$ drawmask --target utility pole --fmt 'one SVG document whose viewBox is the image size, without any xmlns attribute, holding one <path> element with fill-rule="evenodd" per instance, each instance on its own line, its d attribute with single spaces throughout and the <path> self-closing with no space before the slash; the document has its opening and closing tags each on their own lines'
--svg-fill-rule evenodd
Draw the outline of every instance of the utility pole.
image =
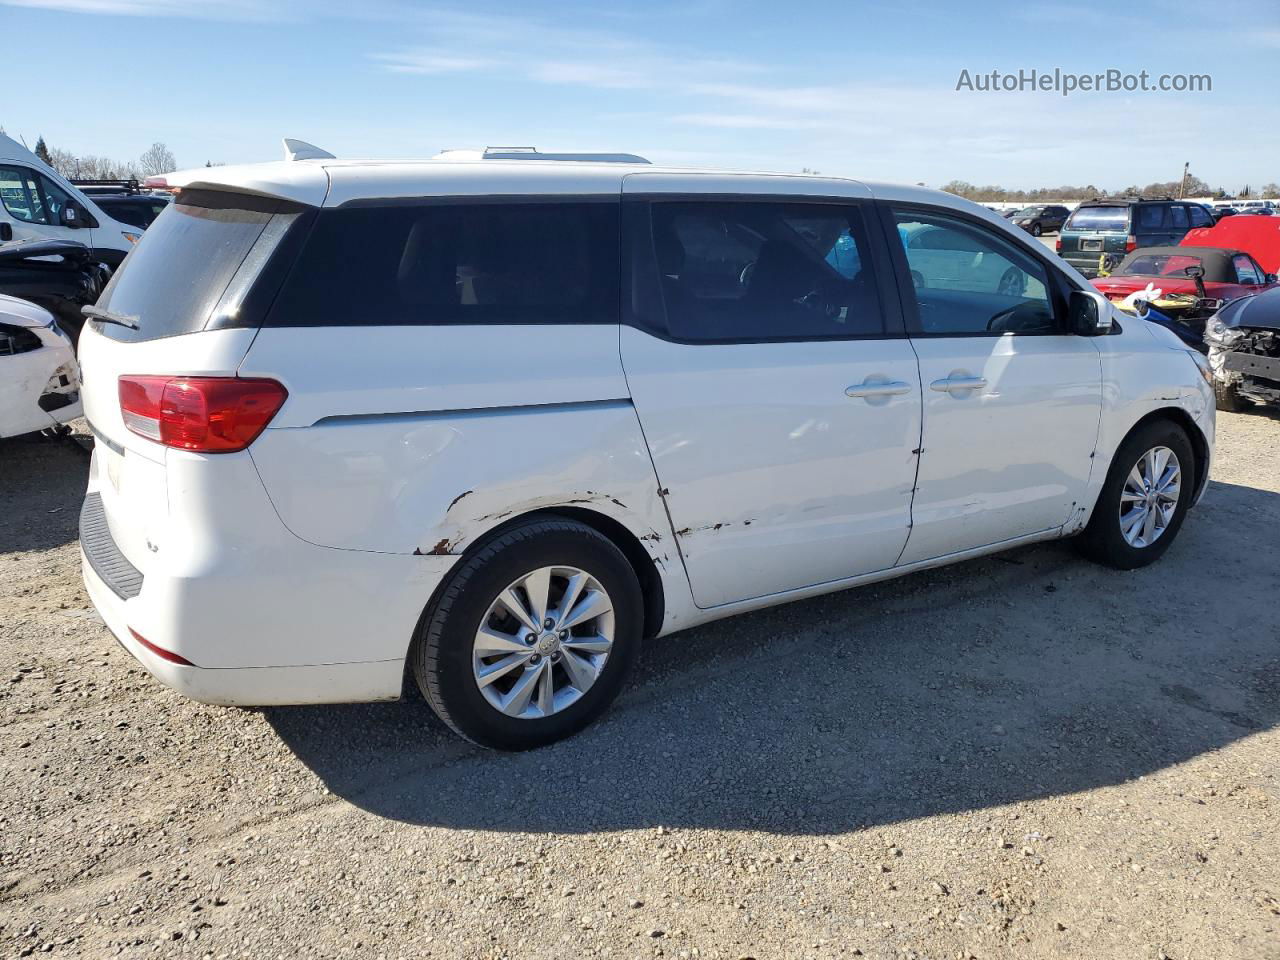
<svg viewBox="0 0 1280 960">
<path fill-rule="evenodd" d="M 1187 178 L 1189 171 L 1189 161 L 1184 164 L 1184 170 L 1181 181 L 1178 198 L 1181 199 L 1185 198 L 1186 184 Z"/>
</svg>

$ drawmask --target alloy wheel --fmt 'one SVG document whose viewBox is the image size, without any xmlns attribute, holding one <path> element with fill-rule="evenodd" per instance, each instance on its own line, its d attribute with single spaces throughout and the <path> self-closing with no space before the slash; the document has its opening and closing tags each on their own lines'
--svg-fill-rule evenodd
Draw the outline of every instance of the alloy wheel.
<svg viewBox="0 0 1280 960">
<path fill-rule="evenodd" d="M 1157 446 L 1143 454 L 1127 475 L 1120 497 L 1119 520 L 1122 536 L 1131 547 L 1141 549 L 1150 546 L 1165 533 L 1173 519 L 1177 508 L 1181 490 L 1181 467 L 1177 455 L 1167 446 Z"/>
<path fill-rule="evenodd" d="M 607 591 L 592 574 L 572 566 L 547 566 L 532 571 L 512 582 L 491 602 L 473 641 L 473 674 L 480 691 L 491 706 L 509 716 L 522 719 L 550 717 L 578 701 L 597 682 L 613 646 L 615 623 L 613 606 Z"/>
</svg>

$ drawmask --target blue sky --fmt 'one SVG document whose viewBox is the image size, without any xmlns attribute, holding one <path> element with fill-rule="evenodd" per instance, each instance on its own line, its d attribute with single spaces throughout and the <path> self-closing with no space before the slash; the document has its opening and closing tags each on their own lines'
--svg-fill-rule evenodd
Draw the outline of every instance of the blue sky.
<svg viewBox="0 0 1280 960">
<path fill-rule="evenodd" d="M 443 148 L 505 145 L 633 151 L 662 163 L 794 171 L 807 167 L 831 174 L 937 185 L 953 178 L 1016 187 L 1092 183 L 1108 189 L 1179 177 L 1183 162 L 1216 187 L 1280 180 L 1280 5 L 1273 0 L 1129 0 L 1123 3 L 884 0 L 801 3 L 707 0 L 420 3 L 390 0 L 0 0 L 7 77 L 23 77 L 22 90 L 0 105 L 0 126 L 33 144 L 37 135 L 74 153 L 136 158 L 154 139 L 168 143 L 181 166 L 277 159 L 284 134 L 312 141 L 341 156 L 424 156 Z M 1211 74 L 1210 93 L 957 93 L 959 73 L 1057 68 L 1078 73 L 1107 70 Z"/>
</svg>

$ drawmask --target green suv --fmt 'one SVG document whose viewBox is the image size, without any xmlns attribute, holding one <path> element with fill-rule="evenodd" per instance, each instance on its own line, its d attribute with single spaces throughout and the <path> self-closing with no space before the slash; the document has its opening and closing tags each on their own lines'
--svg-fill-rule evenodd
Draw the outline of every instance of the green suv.
<svg viewBox="0 0 1280 960">
<path fill-rule="evenodd" d="M 1082 202 L 1062 227 L 1056 245 L 1057 254 L 1089 278 L 1098 274 L 1102 258 L 1107 255 L 1123 256 L 1141 247 L 1177 245 L 1191 228 L 1212 226 L 1214 221 L 1208 209 L 1200 204 L 1167 198 L 1098 199 Z"/>
</svg>

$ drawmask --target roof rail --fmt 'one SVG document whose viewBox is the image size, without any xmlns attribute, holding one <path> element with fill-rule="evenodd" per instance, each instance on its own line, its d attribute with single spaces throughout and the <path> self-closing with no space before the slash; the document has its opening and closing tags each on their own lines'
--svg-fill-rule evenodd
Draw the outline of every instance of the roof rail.
<svg viewBox="0 0 1280 960">
<path fill-rule="evenodd" d="M 69 181 L 77 187 L 86 188 L 81 191 L 89 195 L 110 192 L 119 193 L 136 194 L 140 192 L 140 184 L 138 179 L 134 178 L 112 179 L 78 179 L 74 178 Z"/>
<path fill-rule="evenodd" d="M 1176 199 L 1168 195 L 1155 196 L 1135 195 L 1112 195 L 1114 196 L 1096 197 L 1080 202 L 1085 203 L 1103 203 L 1112 202 L 1116 203 L 1133 202 L 1171 201 Z"/>
<path fill-rule="evenodd" d="M 625 163 L 649 164 L 648 159 L 637 155 L 626 153 L 591 153 L 565 152 L 543 153 L 532 147 L 486 147 L 482 155 L 482 159 L 493 159 L 512 160 L 525 159 L 580 162 Z"/>
</svg>

